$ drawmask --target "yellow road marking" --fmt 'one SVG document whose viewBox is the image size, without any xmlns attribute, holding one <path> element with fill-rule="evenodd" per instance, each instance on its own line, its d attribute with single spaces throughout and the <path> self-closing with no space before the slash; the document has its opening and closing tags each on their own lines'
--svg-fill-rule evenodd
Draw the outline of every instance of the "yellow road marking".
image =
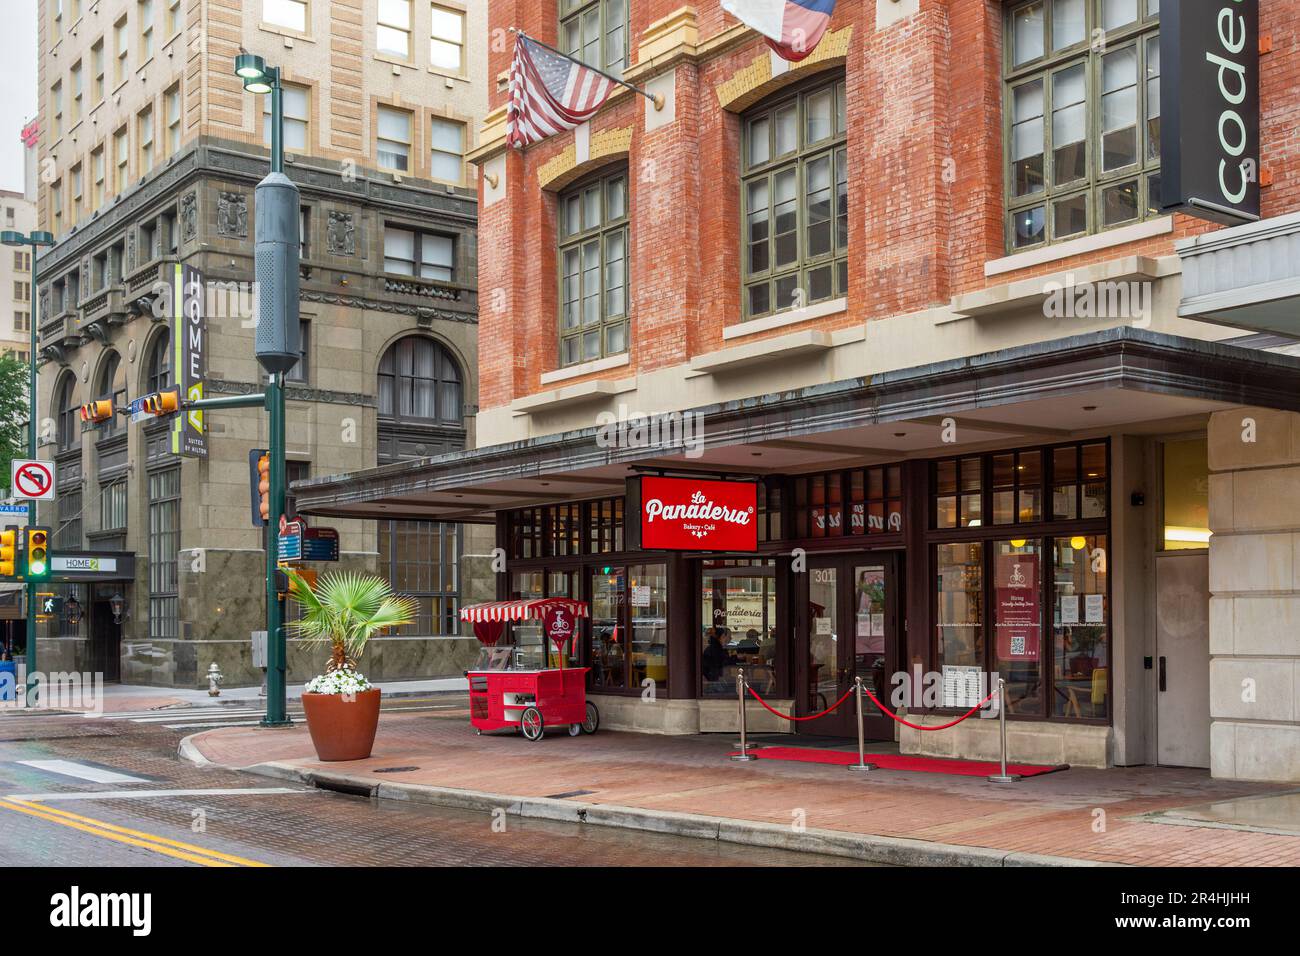
<svg viewBox="0 0 1300 956">
<path fill-rule="evenodd" d="M 148 833 L 114 825 L 92 818 L 20 800 L 0 799 L 0 808 L 10 809 L 111 840 L 144 848 L 162 854 L 207 866 L 218 867 L 238 866 L 263 867 L 267 864 L 227 854 Z"/>
</svg>

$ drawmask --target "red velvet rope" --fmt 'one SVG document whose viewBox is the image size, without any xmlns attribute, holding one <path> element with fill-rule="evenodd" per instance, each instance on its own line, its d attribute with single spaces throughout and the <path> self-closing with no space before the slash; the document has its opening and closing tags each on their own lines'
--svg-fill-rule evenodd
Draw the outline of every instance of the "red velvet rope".
<svg viewBox="0 0 1300 956">
<path fill-rule="evenodd" d="M 863 690 L 883 713 L 899 723 L 919 731 L 936 731 L 949 728 L 966 720 L 978 711 L 999 692 L 997 688 L 965 714 L 946 724 L 933 726 L 923 726 L 912 723 L 887 710 L 864 684 Z"/>
<path fill-rule="evenodd" d="M 777 716 L 789 721 L 805 721 L 819 718 L 833 711 L 849 697 L 853 692 L 851 688 L 834 704 L 819 713 L 800 717 L 786 715 L 774 709 L 746 682 L 745 685 L 750 694 L 768 711 Z"/>
<path fill-rule="evenodd" d="M 950 728 L 968 719 L 976 713 L 998 693 L 997 688 L 963 715 L 948 723 L 934 726 L 924 726 L 915 724 L 889 711 L 864 684 L 861 688 L 883 713 L 899 723 L 919 731 L 936 731 Z M 746 682 L 746 689 L 769 712 L 786 720 L 794 722 L 812 720 L 822 717 L 838 708 L 853 692 L 852 687 L 838 700 L 832 705 L 819 713 L 800 717 L 786 715 L 774 709 Z"/>
</svg>

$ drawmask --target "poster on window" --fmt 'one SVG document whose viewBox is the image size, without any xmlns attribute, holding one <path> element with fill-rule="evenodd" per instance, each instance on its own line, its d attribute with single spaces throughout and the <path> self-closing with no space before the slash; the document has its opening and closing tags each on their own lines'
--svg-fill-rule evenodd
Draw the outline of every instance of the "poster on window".
<svg viewBox="0 0 1300 956">
<path fill-rule="evenodd" d="M 1039 573 L 1039 557 L 1035 554 L 1016 553 L 997 555 L 995 572 L 997 652 L 1000 661 L 1036 661 L 1039 657 L 1041 624 L 1039 595 L 1041 588 Z"/>
</svg>

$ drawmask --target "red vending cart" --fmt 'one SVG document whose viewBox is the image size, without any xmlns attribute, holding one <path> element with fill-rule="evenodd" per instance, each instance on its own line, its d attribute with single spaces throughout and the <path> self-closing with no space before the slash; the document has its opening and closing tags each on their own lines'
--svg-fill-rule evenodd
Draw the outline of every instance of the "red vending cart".
<svg viewBox="0 0 1300 956">
<path fill-rule="evenodd" d="M 588 617 L 587 603 L 564 598 L 486 602 L 461 608 L 460 619 L 470 621 L 484 650 L 476 667 L 466 672 L 469 683 L 471 723 L 478 733 L 517 727 L 529 741 L 541 740 L 547 727 L 566 726 L 571 737 L 582 732 L 595 733 L 600 723 L 597 707 L 585 697 L 586 668 L 564 668 L 565 646 L 576 637 L 578 619 Z M 513 648 L 496 648 L 508 622 L 536 619 L 542 621 L 543 648 L 556 644 L 560 668 L 517 669 Z"/>
</svg>

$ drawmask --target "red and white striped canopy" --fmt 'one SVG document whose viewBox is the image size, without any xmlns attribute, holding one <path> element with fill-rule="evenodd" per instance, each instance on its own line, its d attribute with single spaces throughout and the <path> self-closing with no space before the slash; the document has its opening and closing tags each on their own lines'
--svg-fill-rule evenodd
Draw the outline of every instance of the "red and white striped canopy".
<svg viewBox="0 0 1300 956">
<path fill-rule="evenodd" d="M 461 607 L 460 612 L 460 619 L 473 622 L 514 621 L 542 618 L 547 611 L 553 608 L 564 608 L 577 618 L 588 618 L 588 606 L 585 602 L 564 598 L 553 597 L 551 598 L 496 601 Z"/>
</svg>

